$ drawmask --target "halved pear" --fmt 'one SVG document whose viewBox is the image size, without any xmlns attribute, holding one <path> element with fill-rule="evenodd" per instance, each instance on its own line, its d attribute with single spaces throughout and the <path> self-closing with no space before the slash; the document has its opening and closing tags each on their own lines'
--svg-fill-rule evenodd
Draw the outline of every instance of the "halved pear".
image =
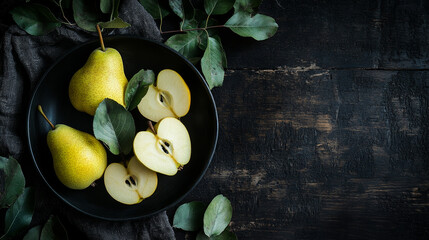
<svg viewBox="0 0 429 240">
<path fill-rule="evenodd" d="M 187 164 L 189 162 L 191 155 L 191 143 L 188 131 L 181 121 L 172 117 L 168 117 L 163 119 L 155 125 L 156 135 L 150 130 L 138 132 L 134 140 L 133 145 L 135 156 L 148 168 L 156 172 L 170 176 L 175 175 L 180 167 Z"/>
<path fill-rule="evenodd" d="M 111 163 L 106 169 L 104 175 L 104 181 L 106 189 L 110 196 L 119 202 L 130 205 L 140 203 L 144 199 L 152 195 L 156 190 L 158 182 L 157 174 L 147 168 L 134 156 L 129 162 L 126 169 L 123 164 L 117 163 Z"/>
<path fill-rule="evenodd" d="M 164 69 L 157 76 L 156 86 L 150 85 L 146 94 L 142 99 L 138 106 L 140 113 L 146 118 L 152 121 L 157 122 L 166 117 L 181 117 L 186 115 L 190 108 L 191 98 L 190 91 L 186 83 L 180 75 L 176 71 L 169 69 Z"/>
</svg>

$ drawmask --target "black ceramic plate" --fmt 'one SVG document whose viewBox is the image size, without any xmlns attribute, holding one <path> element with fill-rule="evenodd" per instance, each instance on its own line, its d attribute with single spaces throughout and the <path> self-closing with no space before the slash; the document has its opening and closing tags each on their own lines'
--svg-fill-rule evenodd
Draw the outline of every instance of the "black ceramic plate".
<svg viewBox="0 0 429 240">
<path fill-rule="evenodd" d="M 192 146 L 192 153 L 190 162 L 174 176 L 166 176 L 158 173 L 158 187 L 152 196 L 135 205 L 125 205 L 117 202 L 109 196 L 105 188 L 102 178 L 96 181 L 96 186 L 81 190 L 71 190 L 60 183 L 54 172 L 51 155 L 47 146 L 46 137 L 50 127 L 37 111 L 37 105 L 41 104 L 49 119 L 55 124 L 62 123 L 92 134 L 92 117 L 73 108 L 68 98 L 68 85 L 73 74 L 83 66 L 91 52 L 99 46 L 99 42 L 95 40 L 77 47 L 60 59 L 47 71 L 34 91 L 29 107 L 27 121 L 27 130 L 29 147 L 37 169 L 48 186 L 65 202 L 76 209 L 93 217 L 110 220 L 128 220 L 146 217 L 164 210 L 176 204 L 197 185 L 206 171 L 210 163 L 216 147 L 218 132 L 218 119 L 214 101 L 206 82 L 198 71 L 191 63 L 171 49 L 162 44 L 135 37 L 117 36 L 104 39 L 106 47 L 112 47 L 118 50 L 122 56 L 126 75 L 129 79 L 141 69 L 151 69 L 157 74 L 160 70 L 168 68 L 177 71 L 183 78 L 189 86 L 191 94 L 191 107 L 189 113 L 180 119 L 189 130 Z M 136 108 L 133 112 L 137 130 L 147 130 L 147 124 Z M 108 158 L 109 163 L 120 159 L 109 153 Z"/>
</svg>

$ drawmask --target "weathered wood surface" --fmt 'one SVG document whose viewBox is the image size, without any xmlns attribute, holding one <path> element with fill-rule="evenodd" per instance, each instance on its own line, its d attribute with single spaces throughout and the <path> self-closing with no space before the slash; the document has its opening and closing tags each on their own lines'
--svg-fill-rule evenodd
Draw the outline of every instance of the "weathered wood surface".
<svg viewBox="0 0 429 240">
<path fill-rule="evenodd" d="M 213 90 L 218 107 L 220 126 L 219 144 L 212 165 L 203 180 L 183 202 L 198 200 L 208 201 L 221 192 L 231 200 L 234 210 L 232 228 L 240 239 L 429 239 L 429 233 L 429 24 L 429 1 L 300 1 L 264 1 L 260 11 L 276 18 L 280 26 L 278 33 L 272 38 L 263 42 L 243 40 L 225 32 L 231 41 L 224 40 L 229 66 L 223 87 Z M 180 238 L 186 238 L 183 232 L 177 231 Z"/>
<path fill-rule="evenodd" d="M 224 86 L 213 90 L 218 107 L 220 127 L 218 148 L 209 170 L 201 182 L 181 203 L 197 200 L 208 202 L 216 195 L 222 193 L 232 201 L 234 211 L 231 228 L 240 239 L 429 239 L 429 0 L 368 0 L 364 1 L 316 0 L 265 0 L 259 11 L 275 18 L 280 26 L 278 33 L 271 39 L 261 42 L 237 37 L 227 30 L 221 32 L 228 59 L 229 69 L 226 73 Z M 4 31 L 11 20 L 6 10 L 14 3 L 1 2 L 0 31 Z M 183 232 L 177 231 L 178 239 L 187 238 Z M 171 217 L 175 208 L 168 211 Z"/>
</svg>

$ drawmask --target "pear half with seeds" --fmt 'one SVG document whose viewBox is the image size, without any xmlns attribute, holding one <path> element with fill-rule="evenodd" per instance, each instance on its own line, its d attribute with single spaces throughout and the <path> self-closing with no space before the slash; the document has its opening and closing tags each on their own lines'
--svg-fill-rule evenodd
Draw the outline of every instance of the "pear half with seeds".
<svg viewBox="0 0 429 240">
<path fill-rule="evenodd" d="M 112 198 L 121 203 L 129 205 L 140 203 L 144 199 L 150 197 L 156 190 L 158 183 L 157 174 L 147 168 L 134 156 L 129 162 L 127 167 L 120 163 L 111 163 L 106 169 L 104 175 L 104 183 L 107 191 Z"/>
</svg>

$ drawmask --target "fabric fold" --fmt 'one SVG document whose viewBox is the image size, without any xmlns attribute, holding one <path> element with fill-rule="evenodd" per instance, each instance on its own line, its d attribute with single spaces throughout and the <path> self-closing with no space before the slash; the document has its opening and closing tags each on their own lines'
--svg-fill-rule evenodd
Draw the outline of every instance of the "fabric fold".
<svg viewBox="0 0 429 240">
<path fill-rule="evenodd" d="M 64 217 L 68 223 L 72 224 L 71 228 L 79 231 L 84 236 L 89 239 L 175 239 L 173 230 L 164 211 L 147 219 L 121 222 L 113 222 L 96 219 L 79 212 L 58 199 L 42 182 L 41 178 L 36 175 L 36 171 L 32 165 L 27 148 L 25 128 L 26 120 L 26 112 L 33 89 L 43 75 L 53 63 L 57 59 L 81 43 L 98 38 L 96 33 L 91 33 L 74 26 L 65 25 L 44 36 L 31 36 L 14 24 L 8 28 L 3 37 L 0 52 L 2 63 L 0 75 L 0 156 L 12 156 L 19 160 L 23 168 L 28 182 L 35 181 L 30 185 L 36 185 L 38 189 L 36 211 L 33 220 L 33 225 L 43 224 L 51 212 L 58 213 Z M 129 28 L 107 31 L 102 35 L 133 35 L 160 42 L 162 38 L 154 20 L 137 0 L 122 0 L 119 15 L 123 20 L 131 24 Z"/>
</svg>

